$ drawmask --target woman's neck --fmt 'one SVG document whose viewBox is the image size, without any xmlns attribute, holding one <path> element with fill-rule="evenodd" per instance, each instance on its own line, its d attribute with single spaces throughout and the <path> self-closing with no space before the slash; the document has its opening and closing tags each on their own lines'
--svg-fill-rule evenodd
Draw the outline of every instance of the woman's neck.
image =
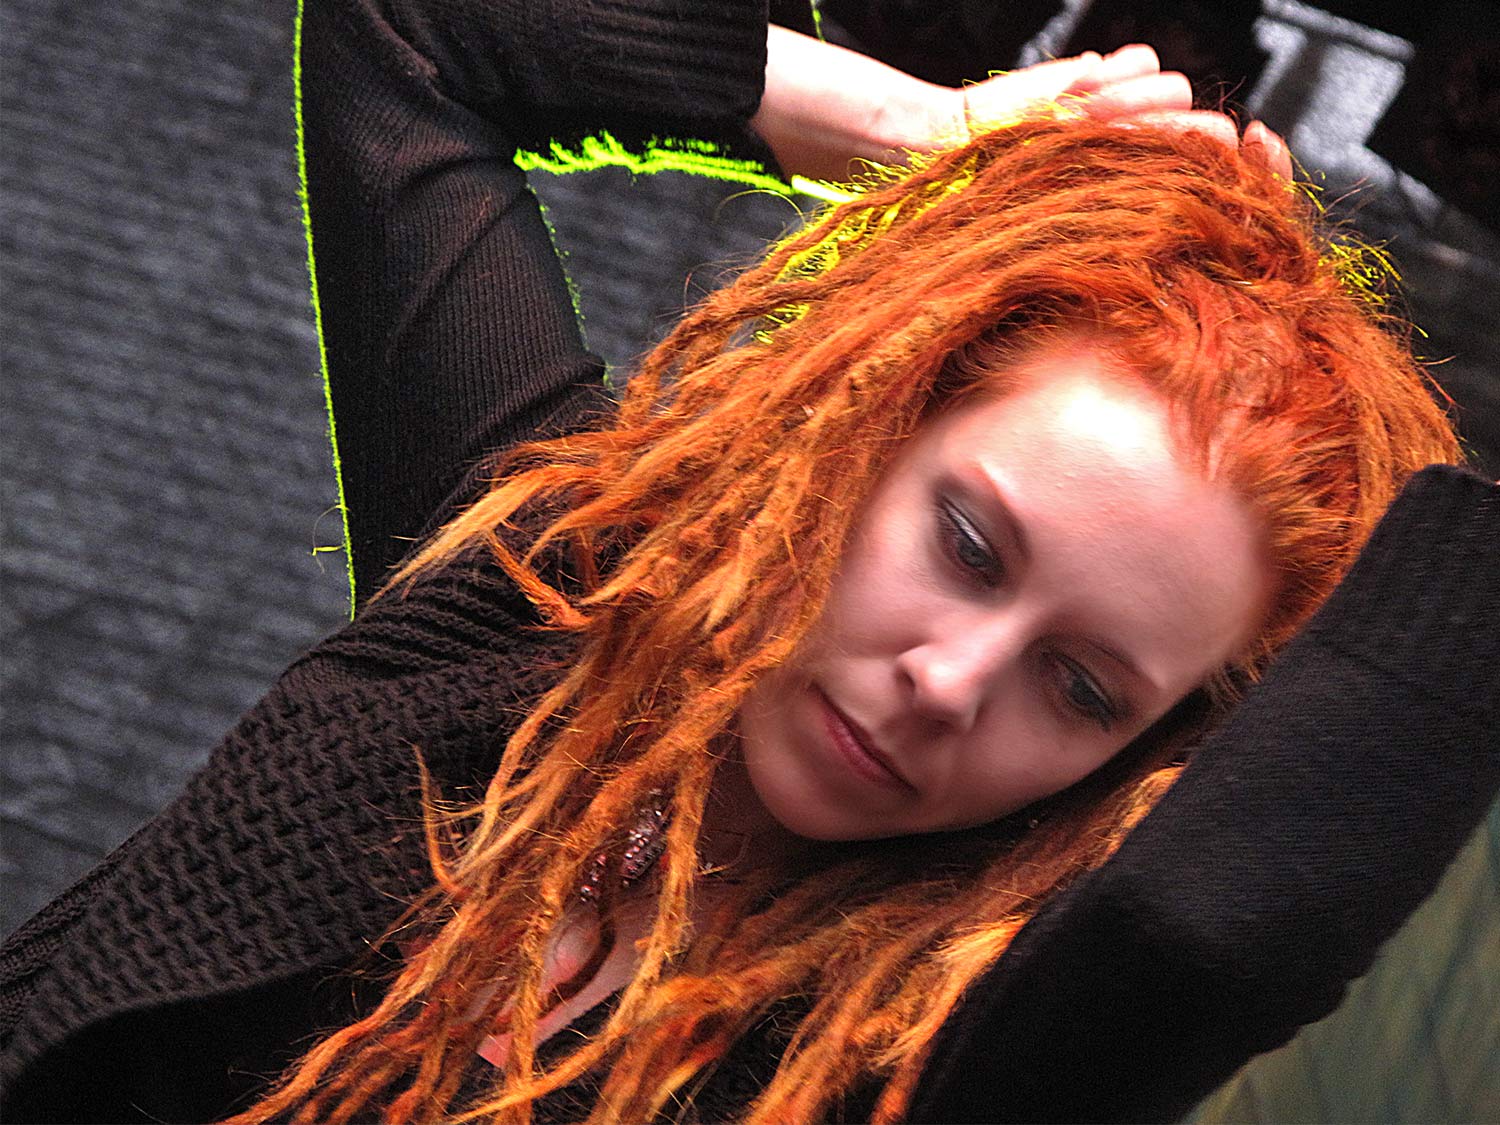
<svg viewBox="0 0 1500 1125">
<path fill-rule="evenodd" d="M 700 854 L 707 868 L 719 870 L 727 877 L 786 860 L 817 844 L 791 832 L 775 819 L 756 793 L 742 755 L 736 745 L 735 752 L 718 767 L 706 804 L 700 840 Z"/>
</svg>

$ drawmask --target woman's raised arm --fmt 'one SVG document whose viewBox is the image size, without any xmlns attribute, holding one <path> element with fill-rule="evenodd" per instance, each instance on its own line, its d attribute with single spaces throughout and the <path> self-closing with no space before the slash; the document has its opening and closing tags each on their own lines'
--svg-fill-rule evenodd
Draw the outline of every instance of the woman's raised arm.
<svg viewBox="0 0 1500 1125">
<path fill-rule="evenodd" d="M 518 144 L 540 144 L 557 127 L 659 128 L 674 134 L 732 142 L 756 108 L 764 79 L 766 18 L 763 2 L 582 4 L 560 2 L 306 0 L 299 37 L 300 107 L 317 305 L 356 600 L 362 604 L 419 537 L 465 499 L 466 475 L 485 455 L 549 429 L 564 429 L 604 402 L 601 361 L 585 349 L 564 274 L 538 206 L 513 158 Z"/>
</svg>

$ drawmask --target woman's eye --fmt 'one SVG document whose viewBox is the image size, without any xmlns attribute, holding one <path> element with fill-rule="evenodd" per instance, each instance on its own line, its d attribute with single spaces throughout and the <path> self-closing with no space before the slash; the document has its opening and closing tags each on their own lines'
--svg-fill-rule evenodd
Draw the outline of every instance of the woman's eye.
<svg viewBox="0 0 1500 1125">
<path fill-rule="evenodd" d="M 982 536 L 962 514 L 947 503 L 939 503 L 941 535 L 947 556 L 960 568 L 988 584 L 997 584 L 1003 576 L 1003 566 Z"/>
<path fill-rule="evenodd" d="M 989 586 L 999 585 L 1004 580 L 1004 566 L 983 536 L 959 509 L 941 500 L 938 505 L 940 534 L 945 554 L 959 570 Z M 1115 706 L 1083 667 L 1064 657 L 1054 657 L 1061 693 L 1069 710 L 1108 731 L 1118 722 L 1119 714 Z"/>
<path fill-rule="evenodd" d="M 1063 685 L 1063 694 L 1068 706 L 1078 713 L 1094 722 L 1107 732 L 1119 717 L 1115 708 L 1093 680 L 1081 667 L 1066 659 L 1058 658 L 1057 664 Z"/>
</svg>

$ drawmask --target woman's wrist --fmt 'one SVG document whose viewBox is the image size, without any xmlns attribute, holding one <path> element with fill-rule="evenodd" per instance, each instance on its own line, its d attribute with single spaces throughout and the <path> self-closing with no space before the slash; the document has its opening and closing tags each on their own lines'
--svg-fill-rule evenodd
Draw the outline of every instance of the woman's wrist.
<svg viewBox="0 0 1500 1125">
<path fill-rule="evenodd" d="M 768 145 L 785 174 L 844 181 L 852 174 L 851 161 L 862 159 L 885 163 L 901 160 L 903 147 L 930 151 L 941 137 L 950 137 L 955 144 L 965 140 L 962 92 L 925 82 L 868 56 L 773 25 L 769 27 L 765 92 L 749 127 Z"/>
</svg>

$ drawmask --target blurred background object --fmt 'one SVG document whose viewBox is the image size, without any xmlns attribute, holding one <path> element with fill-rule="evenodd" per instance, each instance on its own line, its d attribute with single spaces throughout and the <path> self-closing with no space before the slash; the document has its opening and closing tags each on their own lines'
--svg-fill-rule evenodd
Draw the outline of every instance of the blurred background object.
<svg viewBox="0 0 1500 1125">
<path fill-rule="evenodd" d="M 0 546 L 0 932 L 12 930 L 168 802 L 221 736 L 294 657 L 348 620 L 348 592 L 297 192 L 292 77 L 293 0 L 124 0 L 104 6 L 13 0 L 0 10 L 0 199 L 3 542 Z M 949 86 L 1074 50 L 1149 40 L 1212 101 L 1222 97 L 1283 133 L 1336 220 L 1387 249 L 1403 273 L 1404 311 L 1422 330 L 1417 348 L 1458 408 L 1459 425 L 1481 471 L 1500 478 L 1500 237 L 1496 222 L 1497 4 L 1270 0 L 1257 4 L 1187 0 L 916 0 L 798 4 L 775 0 L 772 17 Z M 1337 1014 L 1255 1063 L 1197 1110 L 1199 1121 L 1500 1121 L 1500 808 Z M 648 177 L 610 168 L 566 176 L 530 173 L 579 296 L 588 343 L 620 378 L 681 313 L 799 219 L 812 203 L 671 172 Z"/>
<path fill-rule="evenodd" d="M 1260 0 L 1095 0 L 1087 8 L 1061 50 L 1065 56 L 1091 50 L 1106 53 L 1121 43 L 1143 42 L 1156 48 L 1163 69 L 1183 71 L 1193 83 L 1196 103 L 1215 104 L 1222 98 L 1234 99 L 1256 88 L 1269 54 L 1258 45 L 1253 25 L 1261 14 Z"/>
<path fill-rule="evenodd" d="M 1500 5 L 1450 2 L 1436 6 L 1436 18 L 1421 37 L 1399 94 L 1376 126 L 1367 142 L 1371 150 L 1422 182 L 1458 208 L 1487 224 L 1492 233 L 1500 233 Z"/>
</svg>

